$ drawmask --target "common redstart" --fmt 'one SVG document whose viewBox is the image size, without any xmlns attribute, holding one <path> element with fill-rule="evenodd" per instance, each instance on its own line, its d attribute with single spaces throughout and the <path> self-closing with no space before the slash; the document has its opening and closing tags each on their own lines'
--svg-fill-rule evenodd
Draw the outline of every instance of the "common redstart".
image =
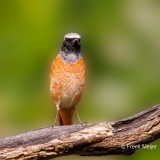
<svg viewBox="0 0 160 160">
<path fill-rule="evenodd" d="M 57 112 L 54 125 L 56 125 L 57 117 L 59 114 L 59 124 L 62 125 L 69 125 L 73 124 L 72 119 L 74 111 L 76 111 L 77 116 L 80 123 L 81 123 L 76 107 L 80 100 L 81 100 L 84 88 L 85 82 L 85 64 L 81 55 L 81 42 L 80 44 L 81 39 L 80 35 L 76 33 L 69 33 L 64 36 L 64 38 L 60 52 L 54 60 L 51 66 L 50 79 L 50 91 L 51 97 L 53 100 L 57 110 Z"/>
</svg>

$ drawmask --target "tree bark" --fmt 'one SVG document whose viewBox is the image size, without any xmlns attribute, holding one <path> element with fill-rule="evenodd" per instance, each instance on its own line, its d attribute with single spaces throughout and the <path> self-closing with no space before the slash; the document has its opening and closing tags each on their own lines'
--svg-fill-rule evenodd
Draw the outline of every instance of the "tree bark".
<svg viewBox="0 0 160 160">
<path fill-rule="evenodd" d="M 40 128 L 35 130 L 24 133 L 16 136 L 10 137 L 5 138 L 0 140 L 0 159 L 8 160 L 12 159 L 16 159 L 20 160 L 25 159 L 49 159 L 57 157 L 70 155 L 75 154 L 83 156 L 93 156 L 116 155 L 132 155 L 136 150 L 142 148 L 149 147 L 145 145 L 154 141 L 160 137 L 160 105 L 156 105 L 146 110 L 125 119 L 113 122 L 104 122 L 97 124 L 81 124 L 66 126 L 60 126 Z"/>
</svg>

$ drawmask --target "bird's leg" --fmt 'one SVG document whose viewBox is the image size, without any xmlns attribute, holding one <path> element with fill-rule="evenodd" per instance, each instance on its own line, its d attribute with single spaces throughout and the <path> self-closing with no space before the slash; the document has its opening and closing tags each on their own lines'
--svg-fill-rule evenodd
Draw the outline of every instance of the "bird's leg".
<svg viewBox="0 0 160 160">
<path fill-rule="evenodd" d="M 52 124 L 52 129 L 55 125 L 56 127 L 56 125 L 58 114 L 59 109 L 56 107 L 57 109 L 55 120 L 53 126 Z"/>
<path fill-rule="evenodd" d="M 75 106 L 75 110 L 79 123 L 82 124 L 82 123 L 78 114 L 78 112 Z"/>
</svg>

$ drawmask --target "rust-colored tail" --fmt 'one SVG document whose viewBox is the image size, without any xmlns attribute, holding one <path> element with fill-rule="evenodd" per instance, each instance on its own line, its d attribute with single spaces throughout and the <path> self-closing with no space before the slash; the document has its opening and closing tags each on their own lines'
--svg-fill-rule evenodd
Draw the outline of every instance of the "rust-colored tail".
<svg viewBox="0 0 160 160">
<path fill-rule="evenodd" d="M 70 109 L 60 109 L 58 113 L 59 113 L 59 125 L 62 125 L 60 126 L 65 125 L 72 125 L 73 121 L 72 123 L 73 111 L 74 113 L 74 108 Z"/>
</svg>

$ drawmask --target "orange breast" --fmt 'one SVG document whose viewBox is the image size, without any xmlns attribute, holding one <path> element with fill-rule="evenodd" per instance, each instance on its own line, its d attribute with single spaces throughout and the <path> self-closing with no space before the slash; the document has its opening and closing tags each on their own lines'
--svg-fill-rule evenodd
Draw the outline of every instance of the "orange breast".
<svg viewBox="0 0 160 160">
<path fill-rule="evenodd" d="M 59 55 L 58 55 L 53 62 L 51 68 L 50 76 L 51 80 L 50 85 L 50 93 L 53 100 L 57 108 L 58 107 L 64 109 L 70 109 L 76 106 L 77 104 L 80 100 L 82 96 L 84 88 L 85 80 L 85 65 L 83 60 L 81 57 L 78 61 L 74 62 L 65 63 L 65 62 L 61 56 Z"/>
</svg>

